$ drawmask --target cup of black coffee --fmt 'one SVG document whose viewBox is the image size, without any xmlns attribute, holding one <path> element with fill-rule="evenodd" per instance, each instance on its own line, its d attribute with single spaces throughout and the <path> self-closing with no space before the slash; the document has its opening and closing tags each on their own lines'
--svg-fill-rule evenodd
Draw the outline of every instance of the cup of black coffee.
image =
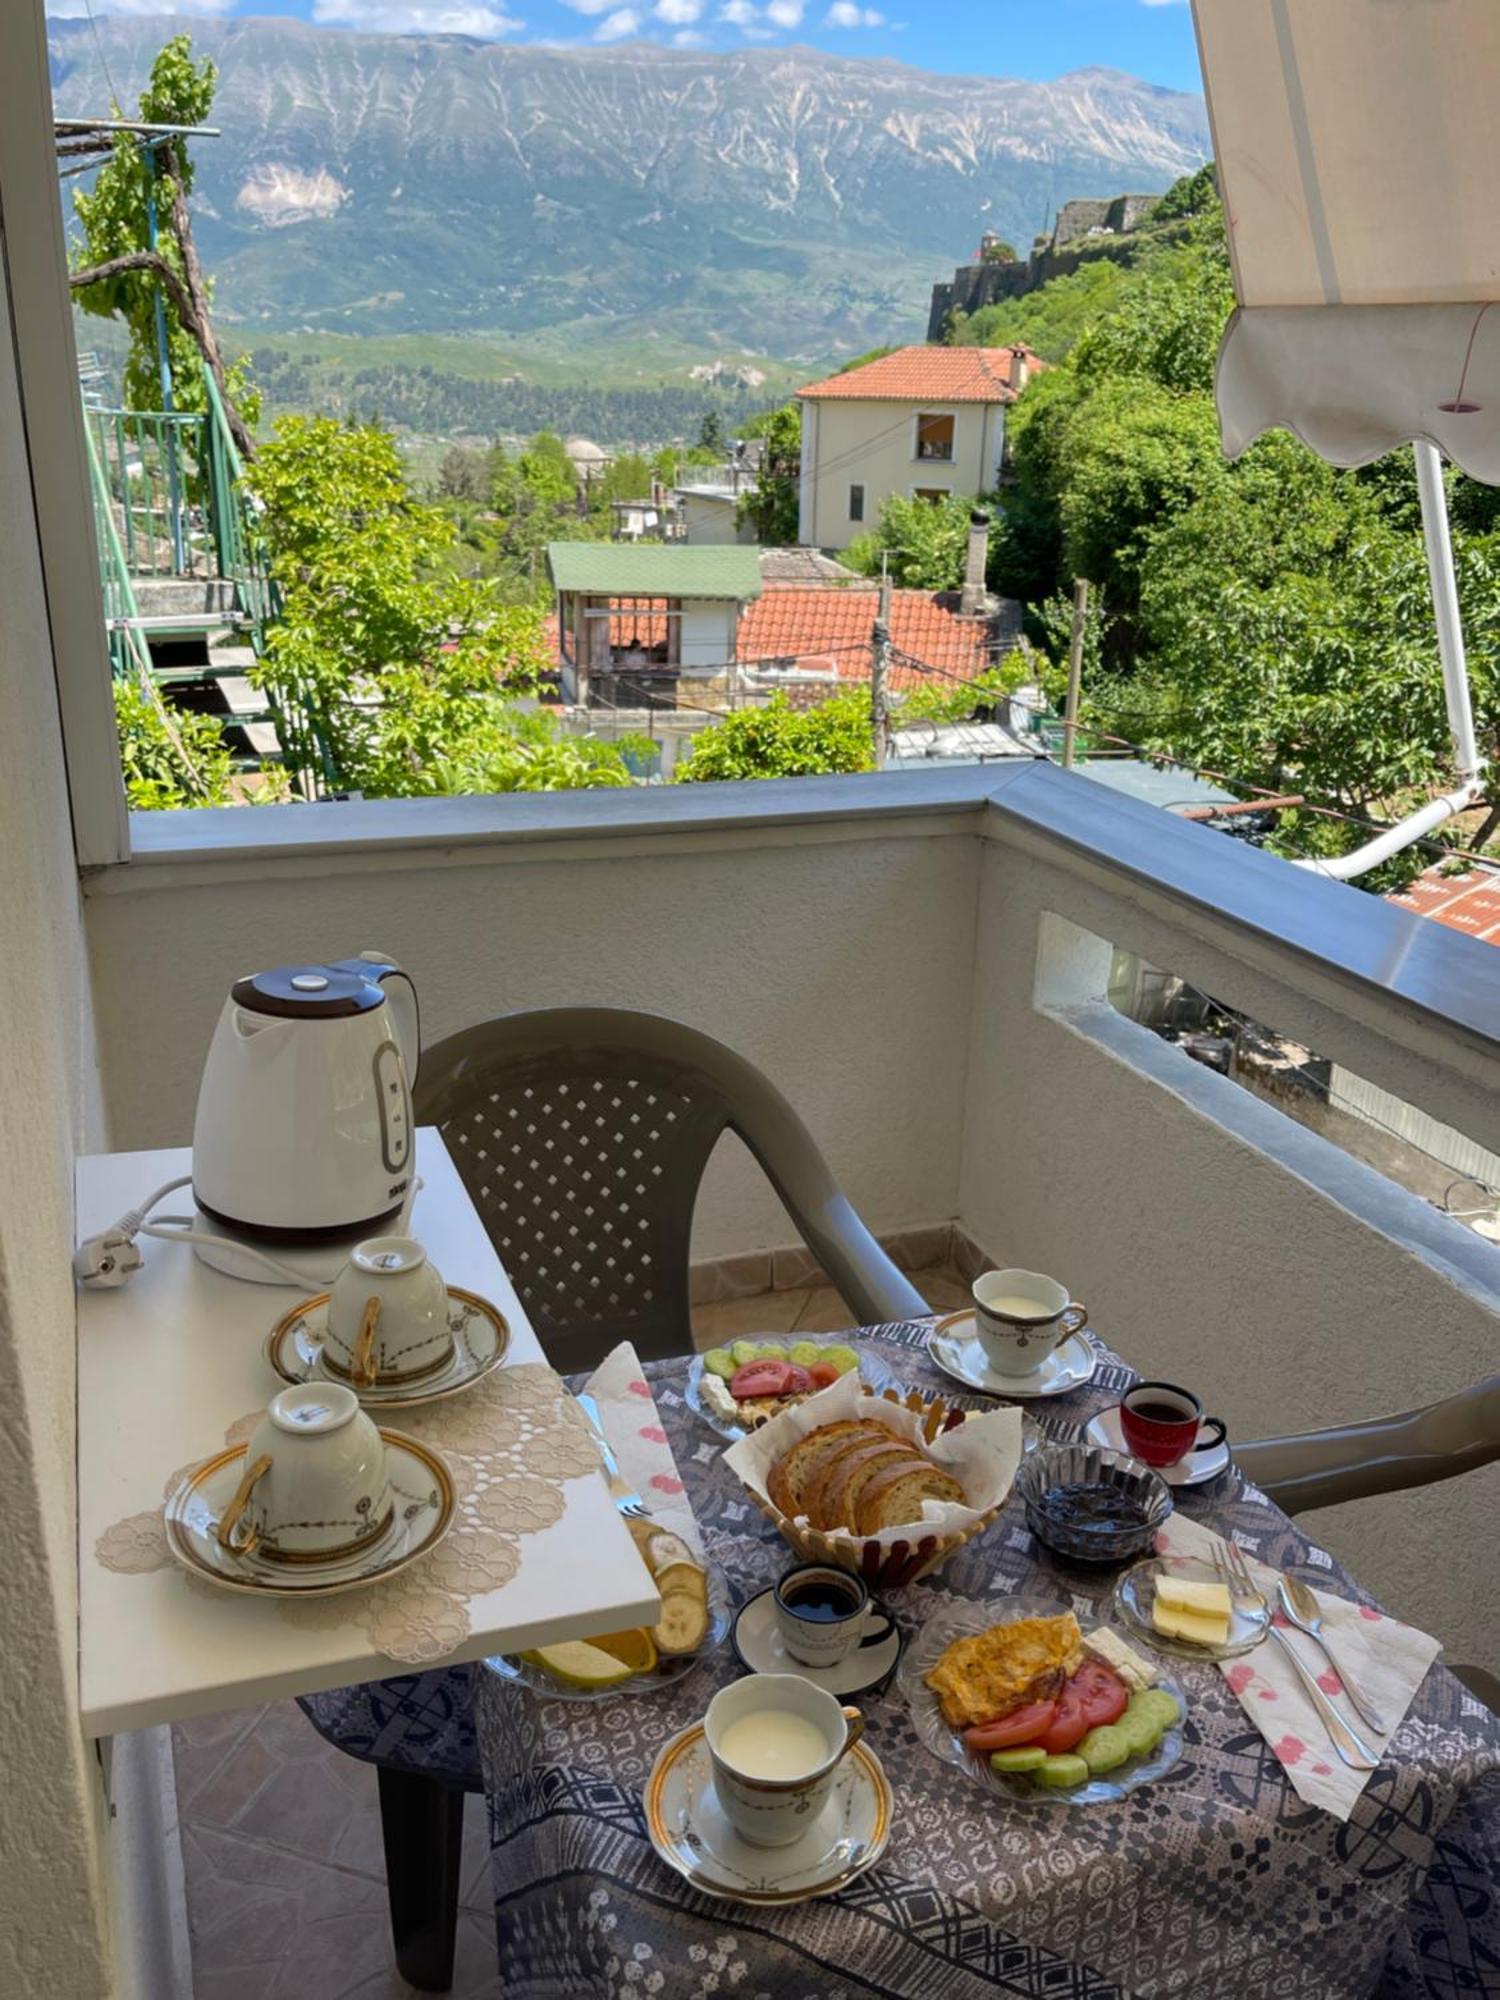
<svg viewBox="0 0 1500 2000">
<path fill-rule="evenodd" d="M 861 1579 L 832 1565 L 800 1564 L 787 1571 L 775 1586 L 774 1601 L 778 1633 L 785 1651 L 804 1665 L 823 1668 L 837 1665 L 856 1649 L 880 1643 L 894 1629 L 894 1620 L 873 1598 Z"/>
<path fill-rule="evenodd" d="M 1127 1448 L 1133 1456 L 1158 1469 L 1174 1466 L 1192 1454 L 1214 1448 L 1224 1441 L 1227 1429 L 1221 1419 L 1205 1416 L 1201 1400 L 1186 1388 L 1160 1381 L 1142 1381 L 1127 1392 L 1120 1406 L 1120 1426 Z"/>
</svg>

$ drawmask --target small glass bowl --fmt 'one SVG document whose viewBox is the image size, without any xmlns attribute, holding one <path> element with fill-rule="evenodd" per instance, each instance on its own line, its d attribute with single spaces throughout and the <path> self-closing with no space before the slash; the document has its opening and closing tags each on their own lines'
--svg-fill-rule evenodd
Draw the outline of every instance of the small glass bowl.
<svg viewBox="0 0 1500 2000">
<path fill-rule="evenodd" d="M 1153 1549 L 1156 1532 L 1174 1509 L 1171 1491 L 1154 1470 L 1127 1455 L 1092 1445 L 1070 1444 L 1034 1452 L 1023 1463 L 1015 1482 L 1031 1532 L 1043 1545 L 1071 1559 L 1087 1562 L 1118 1562 Z M 1094 1487 L 1141 1511 L 1142 1518 L 1124 1523 L 1111 1518 L 1108 1499 L 1101 1499 L 1102 1515 L 1098 1521 L 1061 1514 L 1046 1498 L 1060 1487 Z"/>
</svg>

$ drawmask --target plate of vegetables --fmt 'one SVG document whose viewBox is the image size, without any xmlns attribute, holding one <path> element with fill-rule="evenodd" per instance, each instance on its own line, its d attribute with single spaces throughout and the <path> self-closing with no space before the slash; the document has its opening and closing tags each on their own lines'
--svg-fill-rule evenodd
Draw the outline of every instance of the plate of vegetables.
<svg viewBox="0 0 1500 2000">
<path fill-rule="evenodd" d="M 1082 1624 L 1056 1600 L 1023 1595 L 997 1603 L 954 1602 L 927 1621 L 908 1647 L 898 1678 L 919 1737 L 932 1754 L 961 1769 L 982 1787 L 1017 1803 L 1084 1805 L 1115 1800 L 1165 1775 L 1182 1755 L 1186 1700 L 1180 1684 L 1155 1661 L 1138 1655 L 1123 1631 L 1108 1624 Z"/>
<path fill-rule="evenodd" d="M 792 1405 L 829 1386 L 842 1375 L 857 1369 L 866 1388 L 878 1391 L 896 1384 L 896 1377 L 868 1350 L 858 1350 L 848 1342 L 766 1338 L 739 1339 L 695 1357 L 690 1365 L 685 1392 L 686 1403 L 721 1436 L 736 1441 Z"/>
</svg>

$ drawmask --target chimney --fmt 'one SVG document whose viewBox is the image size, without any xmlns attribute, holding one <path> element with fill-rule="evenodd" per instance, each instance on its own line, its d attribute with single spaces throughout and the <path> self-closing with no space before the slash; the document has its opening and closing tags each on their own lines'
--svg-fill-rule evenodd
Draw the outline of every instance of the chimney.
<svg viewBox="0 0 1500 2000">
<path fill-rule="evenodd" d="M 960 604 L 960 616 L 983 616 L 988 610 L 986 574 L 990 517 L 982 508 L 971 513 L 969 526 L 964 580 Z"/>
<path fill-rule="evenodd" d="M 1022 344 L 1017 344 L 1010 349 L 1010 386 L 1017 394 L 1025 387 L 1029 377 L 1030 350 Z"/>
</svg>

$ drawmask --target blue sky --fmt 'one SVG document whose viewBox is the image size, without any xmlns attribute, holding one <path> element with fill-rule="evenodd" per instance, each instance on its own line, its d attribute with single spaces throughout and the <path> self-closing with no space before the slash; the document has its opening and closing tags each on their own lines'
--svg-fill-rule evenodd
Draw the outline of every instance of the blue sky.
<svg viewBox="0 0 1500 2000">
<path fill-rule="evenodd" d="M 327 25 L 397 32 L 459 32 L 503 41 L 620 43 L 634 38 L 716 49 L 803 43 L 846 53 L 888 57 L 932 70 L 1044 79 L 1093 63 L 1118 68 L 1160 84 L 1196 90 L 1200 82 L 1187 0 L 929 0 L 174 0 L 91 0 L 96 13 L 175 13 L 202 16 L 289 15 Z M 53 15 L 84 15 L 90 0 L 47 0 Z"/>
</svg>

